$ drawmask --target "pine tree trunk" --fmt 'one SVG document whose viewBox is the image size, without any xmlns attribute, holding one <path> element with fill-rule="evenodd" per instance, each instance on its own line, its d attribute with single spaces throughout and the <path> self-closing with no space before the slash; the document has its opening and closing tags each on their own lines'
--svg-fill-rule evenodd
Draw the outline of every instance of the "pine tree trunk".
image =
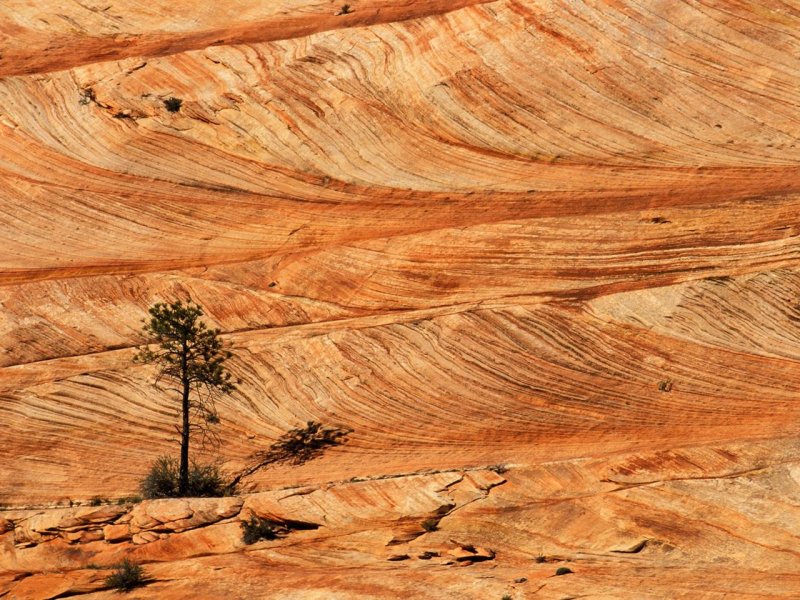
<svg viewBox="0 0 800 600">
<path fill-rule="evenodd" d="M 179 483 L 179 495 L 183 497 L 187 495 L 188 490 L 189 470 L 189 438 L 190 428 L 189 401 L 190 383 L 188 379 L 188 374 L 186 354 L 188 350 L 185 343 L 184 344 L 181 358 L 182 380 L 183 389 L 182 392 L 182 419 L 181 442 Z"/>
</svg>

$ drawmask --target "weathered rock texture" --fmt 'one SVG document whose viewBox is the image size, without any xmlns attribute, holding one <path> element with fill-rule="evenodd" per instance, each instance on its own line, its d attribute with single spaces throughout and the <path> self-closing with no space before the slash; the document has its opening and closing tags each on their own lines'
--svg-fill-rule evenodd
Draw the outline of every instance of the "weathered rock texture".
<svg viewBox="0 0 800 600">
<path fill-rule="evenodd" d="M 800 596 L 800 444 L 800 308 L 800 9 L 782 1 L 354 0 L 345 15 L 341 3 L 300 0 L 254 3 L 147 0 L 59 2 L 7 1 L 0 8 L 0 502 L 10 509 L 0 517 L 0 598 L 106 597 L 103 569 L 126 555 L 143 562 L 153 582 L 131 598 L 567 598 L 751 598 Z M 264 468 L 246 481 L 255 494 L 236 499 L 151 502 L 135 506 L 68 506 L 131 495 L 152 458 L 174 450 L 175 404 L 151 386 L 152 370 L 130 364 L 142 319 L 154 301 L 192 297 L 237 348 L 233 366 L 241 391 L 221 404 L 221 455 L 233 471 L 287 430 L 310 420 L 354 429 L 347 443 L 304 465 Z M 320 526 L 244 548 L 238 522 L 254 514 Z M 178 113 L 166 110 L 168 97 L 183 99 Z M 500 462 L 511 466 L 502 476 L 487 469 Z M 441 518 L 434 532 L 420 525 Z M 560 565 L 575 573 L 553 577 Z"/>
</svg>

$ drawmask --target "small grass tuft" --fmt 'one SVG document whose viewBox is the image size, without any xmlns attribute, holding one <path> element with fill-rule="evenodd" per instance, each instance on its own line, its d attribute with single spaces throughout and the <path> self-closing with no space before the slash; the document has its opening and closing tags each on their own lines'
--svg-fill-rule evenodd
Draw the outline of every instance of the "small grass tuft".
<svg viewBox="0 0 800 600">
<path fill-rule="evenodd" d="M 153 463 L 148 474 L 140 484 L 140 490 L 143 497 L 148 499 L 169 498 L 180 497 L 179 486 L 180 473 L 178 459 L 166 456 L 161 456 Z M 224 476 L 217 465 L 200 465 L 194 462 L 190 465 L 189 474 L 189 484 L 185 497 L 223 497 L 231 494 L 232 489 L 225 481 Z"/>
<path fill-rule="evenodd" d="M 92 102 L 96 102 L 96 96 L 95 92 L 92 87 L 88 87 L 81 90 L 81 93 L 79 103 L 82 105 L 87 105 Z"/>
<path fill-rule="evenodd" d="M 174 97 L 169 97 L 163 101 L 166 108 L 169 112 L 174 113 L 179 112 L 181 108 L 182 104 L 182 99 Z"/>
<path fill-rule="evenodd" d="M 117 500 L 117 505 L 134 504 L 140 503 L 142 501 L 142 497 L 139 495 L 130 496 L 122 497 Z"/>
<path fill-rule="evenodd" d="M 427 532 L 433 532 L 438 530 L 439 519 L 432 518 L 428 518 L 421 522 L 421 527 Z"/>
<path fill-rule="evenodd" d="M 107 586 L 120 592 L 127 592 L 146 584 L 142 567 L 126 558 L 114 568 L 114 572 L 104 580 Z"/>
<path fill-rule="evenodd" d="M 266 519 L 261 519 L 253 515 L 248 521 L 242 521 L 241 524 L 243 534 L 242 538 L 244 543 L 248 545 L 253 544 L 261 540 L 274 540 L 283 536 L 285 532 L 285 527 L 279 523 Z"/>
</svg>

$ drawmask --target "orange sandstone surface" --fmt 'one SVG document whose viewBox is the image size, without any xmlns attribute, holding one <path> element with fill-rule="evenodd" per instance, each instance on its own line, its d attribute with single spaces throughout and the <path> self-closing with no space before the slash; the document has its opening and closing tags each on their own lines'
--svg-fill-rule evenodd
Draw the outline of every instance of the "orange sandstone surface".
<svg viewBox="0 0 800 600">
<path fill-rule="evenodd" d="M 461 599 L 636 599 L 799 598 L 800 589 L 800 7 L 784 0 L 495 0 L 388 0 L 318 1 L 81 0 L 73 2 L 6 0 L 0 10 L 0 599 L 115 598 L 103 580 L 124 556 L 141 563 L 150 582 L 128 598 Z M 269 466 L 246 478 L 246 492 L 231 498 L 115 502 L 133 493 L 152 459 L 175 450 L 176 403 L 152 386 L 153 370 L 131 363 L 148 306 L 191 296 L 236 350 L 230 368 L 243 383 L 220 403 L 220 457 L 233 473 L 287 430 L 311 420 L 352 429 L 347 442 L 300 466 Z M 298 525 L 287 537 L 245 546 L 239 524 L 253 515 Z M 163 105 L 170 96 L 183 100 L 177 113 Z"/>
</svg>

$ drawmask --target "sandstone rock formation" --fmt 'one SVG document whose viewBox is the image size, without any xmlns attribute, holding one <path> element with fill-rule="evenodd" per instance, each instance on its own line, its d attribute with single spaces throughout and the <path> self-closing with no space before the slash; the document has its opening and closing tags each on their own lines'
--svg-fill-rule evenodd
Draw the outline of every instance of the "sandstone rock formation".
<svg viewBox="0 0 800 600">
<path fill-rule="evenodd" d="M 103 583 L 107 567 L 127 555 L 143 563 L 153 582 L 134 595 L 141 598 L 569 598 L 798 598 L 800 454 L 795 424 L 800 416 L 800 141 L 800 11 L 787 1 L 480 0 L 354 0 L 350 4 L 305 0 L 254 3 L 87 0 L 69 3 L 10 0 L 0 5 L 0 505 L 0 598 L 113 597 Z M 243 384 L 221 407 L 224 466 L 235 472 L 285 431 L 311 420 L 352 429 L 348 442 L 301 466 L 275 465 L 246 478 L 253 493 L 221 500 L 173 500 L 117 505 L 114 500 L 133 494 L 150 460 L 173 449 L 174 408 L 152 384 L 152 371 L 131 363 L 143 316 L 152 302 L 191 296 L 237 350 L 231 366 Z M 252 515 L 313 525 L 277 540 L 244 546 L 239 522 Z M 92 497 L 111 498 L 106 506 L 87 506 Z M 175 113 L 163 101 L 182 99 Z"/>
</svg>

